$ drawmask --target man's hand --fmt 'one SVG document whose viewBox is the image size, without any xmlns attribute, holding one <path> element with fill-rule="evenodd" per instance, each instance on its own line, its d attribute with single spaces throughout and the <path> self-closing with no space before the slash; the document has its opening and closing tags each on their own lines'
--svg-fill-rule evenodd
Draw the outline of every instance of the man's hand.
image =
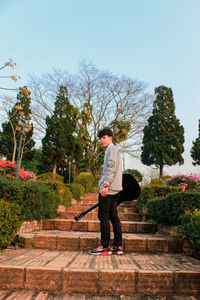
<svg viewBox="0 0 200 300">
<path fill-rule="evenodd" d="M 101 191 L 101 195 L 102 197 L 106 197 L 108 193 L 108 187 L 103 187 Z"/>
</svg>

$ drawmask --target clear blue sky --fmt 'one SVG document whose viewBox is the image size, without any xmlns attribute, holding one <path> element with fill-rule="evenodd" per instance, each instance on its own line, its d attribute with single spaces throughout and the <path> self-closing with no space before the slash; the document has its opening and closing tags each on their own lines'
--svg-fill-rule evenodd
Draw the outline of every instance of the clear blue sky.
<svg viewBox="0 0 200 300">
<path fill-rule="evenodd" d="M 94 63 L 98 68 L 108 70 L 118 75 L 124 74 L 147 83 L 149 91 L 153 93 L 156 86 L 163 85 L 173 88 L 177 116 L 185 129 L 185 164 L 182 168 L 174 167 L 169 168 L 169 172 L 200 172 L 199 168 L 192 167 L 190 152 L 192 141 L 198 137 L 198 121 L 200 117 L 200 0 L 89 0 L 0 0 L 0 63 L 4 62 L 10 57 L 14 59 L 17 64 L 14 72 L 21 76 L 20 85 L 26 84 L 28 73 L 39 75 L 55 68 L 62 69 L 72 72 L 76 72 L 80 61 L 85 58 Z M 138 163 L 127 158 L 126 167 L 136 167 Z"/>
</svg>

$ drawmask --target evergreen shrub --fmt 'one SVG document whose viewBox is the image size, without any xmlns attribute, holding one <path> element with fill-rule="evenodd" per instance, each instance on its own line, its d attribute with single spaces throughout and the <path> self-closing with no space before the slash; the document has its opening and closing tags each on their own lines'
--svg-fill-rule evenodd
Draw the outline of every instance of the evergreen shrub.
<svg viewBox="0 0 200 300">
<path fill-rule="evenodd" d="M 73 205 L 71 201 L 72 199 L 72 194 L 69 187 L 66 187 L 65 183 L 64 185 L 64 177 L 59 175 L 60 174 L 54 174 L 51 172 L 47 173 L 45 173 L 38 176 L 37 178 L 37 182 L 41 182 L 46 185 L 50 188 L 55 192 L 57 193 L 60 200 L 60 204 L 67 206 Z"/>
<path fill-rule="evenodd" d="M 148 212 L 152 218 L 156 221 L 161 224 L 174 226 L 175 225 L 181 225 L 181 221 L 180 217 L 186 210 L 190 210 L 193 211 L 196 209 L 200 209 L 200 193 L 196 192 L 179 192 L 175 193 L 172 193 L 162 199 L 155 199 L 151 201 L 149 201 L 147 205 L 148 207 Z"/>
<path fill-rule="evenodd" d="M 91 192 L 92 192 L 92 191 L 94 187 L 95 182 L 94 178 L 92 174 L 88 172 L 82 172 L 80 173 L 74 177 L 74 183 L 76 183 L 80 184 L 84 186 L 85 190 L 86 193 Z"/>
<path fill-rule="evenodd" d="M 23 217 L 21 213 L 21 210 L 19 205 L 15 203 L 10 203 L 2 199 L 0 201 L 0 248 L 2 248 L 6 246 L 11 244 L 15 237 L 16 233 L 19 229 L 23 221 Z"/>
<path fill-rule="evenodd" d="M 77 200 L 80 200 L 81 196 L 84 196 L 85 194 L 85 187 L 84 189 L 83 185 L 77 183 L 73 183 L 70 185 L 70 189 L 72 193 L 73 198 Z"/>
<path fill-rule="evenodd" d="M 64 183 L 59 183 L 57 186 L 59 198 L 60 198 L 60 203 L 63 205 L 67 206 L 71 206 L 72 204 L 72 193 L 69 187 L 66 187 Z"/>
<path fill-rule="evenodd" d="M 40 181 L 47 183 L 45 182 L 64 182 L 64 177 L 56 173 L 57 174 L 53 174 L 53 172 L 48 172 L 50 173 L 44 173 L 37 176 L 37 180 Z"/>
<path fill-rule="evenodd" d="M 40 220 L 49 218 L 53 218 L 57 216 L 57 209 L 60 202 L 59 196 L 58 196 L 56 192 L 52 191 L 47 185 L 35 182 L 35 183 L 24 184 L 24 194 L 22 208 L 22 213 L 26 216 L 26 220 L 32 221 L 33 220 Z"/>
<path fill-rule="evenodd" d="M 46 185 L 40 182 L 23 182 L 12 180 L 2 177 L 0 177 L 0 198 L 4 199 L 5 201 L 13 203 L 17 203 L 21 208 L 21 212 L 24 217 L 25 222 L 26 221 L 39 220 L 47 218 L 51 218 L 56 216 L 59 202 L 59 198 L 57 194 L 51 189 Z"/>
<path fill-rule="evenodd" d="M 163 185 L 164 183 L 163 182 L 168 179 L 172 177 L 168 175 L 166 175 L 161 178 L 152 178 L 150 182 L 150 184 Z"/>
<path fill-rule="evenodd" d="M 186 210 L 180 217 L 181 223 L 184 227 L 185 239 L 189 241 L 194 249 L 197 250 L 197 251 L 200 256 L 200 209 L 195 209 L 194 211 Z"/>
<path fill-rule="evenodd" d="M 141 192 L 141 194 L 138 200 L 138 204 L 141 206 L 146 206 L 148 201 L 149 201 L 155 198 L 163 198 L 168 195 L 168 194 L 177 192 L 182 191 L 182 188 L 180 187 L 175 187 L 163 185 L 157 184 L 154 184 L 150 185 L 142 187 Z"/>
</svg>

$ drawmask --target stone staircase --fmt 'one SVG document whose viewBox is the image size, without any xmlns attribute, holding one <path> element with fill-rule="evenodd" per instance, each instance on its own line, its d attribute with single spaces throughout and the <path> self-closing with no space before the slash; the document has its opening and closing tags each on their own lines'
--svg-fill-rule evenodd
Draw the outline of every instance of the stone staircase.
<svg viewBox="0 0 200 300">
<path fill-rule="evenodd" d="M 70 295 L 69 300 L 77 294 L 78 299 L 101 299 L 97 297 L 106 297 L 105 299 L 135 299 L 155 299 L 192 299 L 197 299 L 200 294 L 200 261 L 183 255 L 183 243 L 180 239 L 159 235 L 157 231 L 157 225 L 148 222 L 148 215 L 140 213 L 135 203 L 122 203 L 118 208 L 123 234 L 123 246 L 126 253 L 122 256 L 111 255 L 107 256 L 90 256 L 87 251 L 97 246 L 100 238 L 99 222 L 96 209 L 90 212 L 82 219 L 76 222 L 73 217 L 97 202 L 97 194 L 92 192 L 72 207 L 59 207 L 59 217 L 56 219 L 44 220 L 40 231 L 29 232 L 20 234 L 20 249 L 8 249 L 0 253 L 0 300 L 2 292 L 6 300 L 5 291 L 16 289 L 18 293 L 36 291 L 39 295 L 39 291 L 45 291 L 49 298 L 43 299 L 54 299 L 51 293 L 60 293 Z"/>
</svg>

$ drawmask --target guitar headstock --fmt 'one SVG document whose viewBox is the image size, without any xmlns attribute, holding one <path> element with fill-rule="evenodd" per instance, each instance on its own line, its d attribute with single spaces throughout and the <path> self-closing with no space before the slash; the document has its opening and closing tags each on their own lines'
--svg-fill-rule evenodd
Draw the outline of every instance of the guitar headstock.
<svg viewBox="0 0 200 300">
<path fill-rule="evenodd" d="M 76 221 L 79 221 L 84 215 L 82 212 L 80 213 L 74 217 L 75 222 Z"/>
</svg>

